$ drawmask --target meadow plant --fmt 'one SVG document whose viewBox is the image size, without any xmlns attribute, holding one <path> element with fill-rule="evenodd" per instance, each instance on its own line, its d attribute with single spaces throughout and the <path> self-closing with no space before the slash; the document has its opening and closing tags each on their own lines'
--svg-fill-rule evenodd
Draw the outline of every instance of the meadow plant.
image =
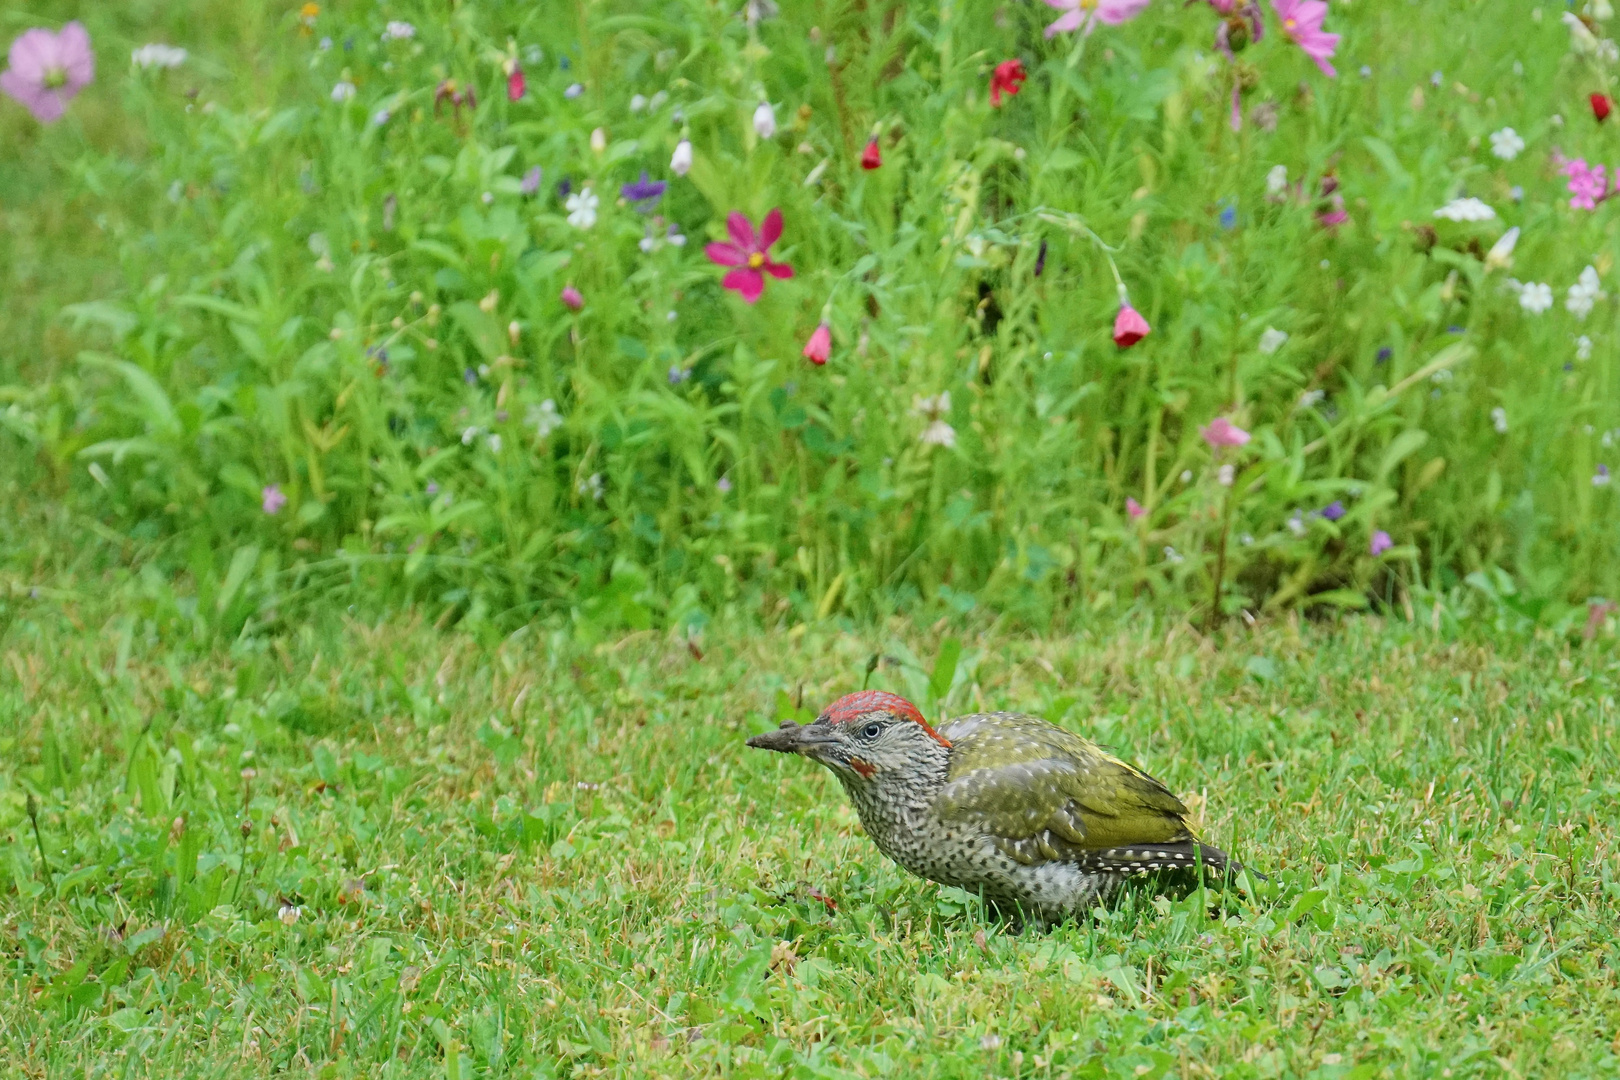
<svg viewBox="0 0 1620 1080">
<path fill-rule="evenodd" d="M 540 613 L 602 631 L 745 612 L 781 621 L 977 603 L 1033 623 L 1159 598 L 1218 616 L 1296 606 L 1408 605 L 1426 591 L 1468 588 L 1542 619 L 1582 618 L 1589 598 L 1615 591 L 1616 511 L 1598 472 L 1599 434 L 1618 427 L 1610 228 L 1609 126 L 1594 109 L 1615 49 L 1602 13 L 1486 26 L 1462 0 L 1427 3 L 1419 39 L 1404 8 L 1307 0 L 942 5 L 894 19 L 864 8 L 725 3 L 443 6 L 400 3 L 300 9 L 256 23 L 263 70 L 239 76 L 210 35 L 137 48 L 127 70 L 95 72 L 94 54 L 156 36 L 111 7 L 21 32 L 9 54 L 0 189 L 13 207 L 69 197 L 75 216 L 14 214 L 13 251 L 40 251 L 63 238 L 93 272 L 35 279 L 17 262 L 0 308 L 0 437 L 18 474 L 130 544 L 128 556 L 251 599 L 242 616 L 268 623 L 327 591 L 429 602 L 455 615 L 520 622 Z"/>
</svg>

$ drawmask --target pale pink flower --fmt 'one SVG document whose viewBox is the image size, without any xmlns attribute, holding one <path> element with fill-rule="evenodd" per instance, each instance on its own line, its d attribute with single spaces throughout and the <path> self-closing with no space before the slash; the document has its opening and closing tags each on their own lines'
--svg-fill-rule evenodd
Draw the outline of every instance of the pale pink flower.
<svg viewBox="0 0 1620 1080">
<path fill-rule="evenodd" d="M 817 327 L 805 344 L 802 355 L 818 366 L 826 364 L 830 356 L 831 342 L 831 333 L 829 324 L 823 320 Z"/>
<path fill-rule="evenodd" d="M 1308 55 L 1325 75 L 1333 78 L 1337 74 L 1329 60 L 1334 54 L 1340 35 L 1323 31 L 1322 23 L 1329 6 L 1324 0 L 1272 0 L 1272 8 L 1282 24 L 1282 32 Z"/>
<path fill-rule="evenodd" d="M 1133 498 L 1128 497 L 1126 503 L 1127 515 L 1133 520 L 1141 519 L 1147 512 L 1145 508 Z"/>
<path fill-rule="evenodd" d="M 281 490 L 278 484 L 271 484 L 264 487 L 261 493 L 263 514 L 274 516 L 287 504 L 287 497 Z"/>
<path fill-rule="evenodd" d="M 1585 159 L 1577 158 L 1563 161 L 1559 167 L 1568 179 L 1567 187 L 1571 194 L 1570 207 L 1578 209 L 1595 210 L 1596 203 L 1603 200 L 1613 193 L 1608 187 L 1604 165 L 1589 166 Z M 1615 185 L 1620 189 L 1620 170 L 1616 170 Z"/>
<path fill-rule="evenodd" d="M 1200 434 L 1211 448 L 1236 447 L 1247 444 L 1251 438 L 1250 433 L 1234 425 L 1226 417 L 1217 417 L 1200 430 Z"/>
<path fill-rule="evenodd" d="M 1045 28 L 1045 37 L 1050 38 L 1061 32 L 1081 31 L 1085 34 L 1090 34 L 1098 22 L 1115 25 L 1125 22 L 1139 15 L 1152 0 L 1043 0 L 1048 6 L 1066 13 Z"/>
<path fill-rule="evenodd" d="M 58 34 L 39 27 L 25 31 L 10 45 L 8 70 L 0 74 L 0 90 L 23 105 L 42 123 L 52 123 L 63 115 L 67 103 L 94 79 L 94 58 L 88 33 L 80 22 L 73 21 L 66 24 Z"/>
</svg>

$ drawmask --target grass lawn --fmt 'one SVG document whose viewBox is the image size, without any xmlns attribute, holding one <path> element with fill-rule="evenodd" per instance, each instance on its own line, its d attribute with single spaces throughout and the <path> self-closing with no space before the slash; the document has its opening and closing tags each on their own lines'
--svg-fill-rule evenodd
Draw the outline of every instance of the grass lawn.
<svg viewBox="0 0 1620 1080">
<path fill-rule="evenodd" d="M 872 684 L 925 695 L 939 640 L 896 623 L 887 639 L 816 629 L 708 638 L 701 652 L 649 633 L 586 649 L 535 629 L 493 642 L 419 625 L 332 623 L 223 650 L 167 640 L 144 621 L 43 601 L 16 607 L 0 647 L 0 943 L 0 1070 L 12 1075 L 629 1076 L 1028 1076 L 1599 1077 L 1620 1071 L 1620 862 L 1615 853 L 1615 654 L 1609 644 L 1514 636 L 1461 641 L 1401 622 L 1273 623 L 1202 639 L 1182 625 L 1146 623 L 1041 643 L 991 631 L 968 635 L 943 711 L 1022 706 L 1118 746 L 1186 798 L 1209 837 L 1272 875 L 1253 898 L 1135 888 L 1091 917 L 1045 930 L 1000 923 L 973 898 L 909 877 L 875 852 L 831 776 L 806 762 L 744 749 L 743 738 L 859 685 L 873 650 L 887 655 Z M 26 790 L 37 791 L 47 876 L 28 816 Z"/>
</svg>

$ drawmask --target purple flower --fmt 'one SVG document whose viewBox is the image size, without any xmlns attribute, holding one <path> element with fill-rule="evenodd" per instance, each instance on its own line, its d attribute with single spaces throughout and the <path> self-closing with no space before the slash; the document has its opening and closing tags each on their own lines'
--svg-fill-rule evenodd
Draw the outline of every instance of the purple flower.
<svg viewBox="0 0 1620 1080">
<path fill-rule="evenodd" d="M 690 378 L 691 374 L 690 370 L 673 364 L 669 369 L 668 374 L 668 380 L 671 386 L 678 385 Z"/>
<path fill-rule="evenodd" d="M 1341 501 L 1335 500 L 1320 511 L 1320 515 L 1324 518 L 1330 521 L 1337 521 L 1344 517 L 1346 513 L 1346 509 Z"/>
<path fill-rule="evenodd" d="M 24 105 L 40 123 L 52 123 L 63 115 L 67 103 L 94 79 L 94 58 L 88 33 L 80 22 L 73 21 L 66 24 L 58 34 L 39 27 L 25 31 L 10 45 L 8 70 L 0 74 L 0 90 Z"/>
<path fill-rule="evenodd" d="M 557 186 L 558 199 L 566 199 L 572 191 L 572 186 L 571 179 L 565 176 Z"/>
<path fill-rule="evenodd" d="M 1379 349 L 1376 358 L 1376 364 L 1382 364 L 1388 361 L 1392 356 L 1393 352 L 1392 348 L 1386 346 Z"/>
<path fill-rule="evenodd" d="M 1371 555 L 1376 557 L 1393 547 L 1393 542 L 1389 534 L 1382 530 L 1377 530 L 1372 535 L 1369 550 Z"/>
<path fill-rule="evenodd" d="M 621 187 L 621 195 L 643 213 L 650 213 L 659 203 L 667 187 L 666 182 L 650 180 L 647 172 L 643 170 L 638 181 L 625 184 Z"/>
<path fill-rule="evenodd" d="M 534 166 L 526 171 L 520 183 L 520 192 L 526 196 L 532 196 L 538 192 L 543 176 L 541 166 Z"/>
<path fill-rule="evenodd" d="M 471 366 L 464 369 L 463 377 L 466 384 L 471 385 L 477 383 L 477 374 Z"/>
<path fill-rule="evenodd" d="M 716 485 L 717 489 L 722 495 L 729 493 L 732 489 L 732 484 L 729 478 L 723 476 L 718 481 Z"/>
<path fill-rule="evenodd" d="M 287 497 L 281 490 L 278 484 L 273 483 L 262 488 L 262 510 L 267 515 L 275 515 L 287 504 Z"/>
</svg>

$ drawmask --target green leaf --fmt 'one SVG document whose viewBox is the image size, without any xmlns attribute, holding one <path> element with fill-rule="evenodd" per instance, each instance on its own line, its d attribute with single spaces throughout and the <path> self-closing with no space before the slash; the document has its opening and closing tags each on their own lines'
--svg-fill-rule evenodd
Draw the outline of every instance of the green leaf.
<svg viewBox="0 0 1620 1080">
<path fill-rule="evenodd" d="M 940 645 L 929 684 L 930 694 L 936 704 L 943 701 L 950 691 L 956 672 L 962 649 L 960 641 L 954 638 L 946 638 Z"/>
<path fill-rule="evenodd" d="M 1403 432 L 1394 439 L 1385 450 L 1376 474 L 1377 483 L 1383 484 L 1390 473 L 1400 462 L 1423 446 L 1429 439 L 1427 432 L 1420 429 L 1416 429 Z"/>
</svg>

